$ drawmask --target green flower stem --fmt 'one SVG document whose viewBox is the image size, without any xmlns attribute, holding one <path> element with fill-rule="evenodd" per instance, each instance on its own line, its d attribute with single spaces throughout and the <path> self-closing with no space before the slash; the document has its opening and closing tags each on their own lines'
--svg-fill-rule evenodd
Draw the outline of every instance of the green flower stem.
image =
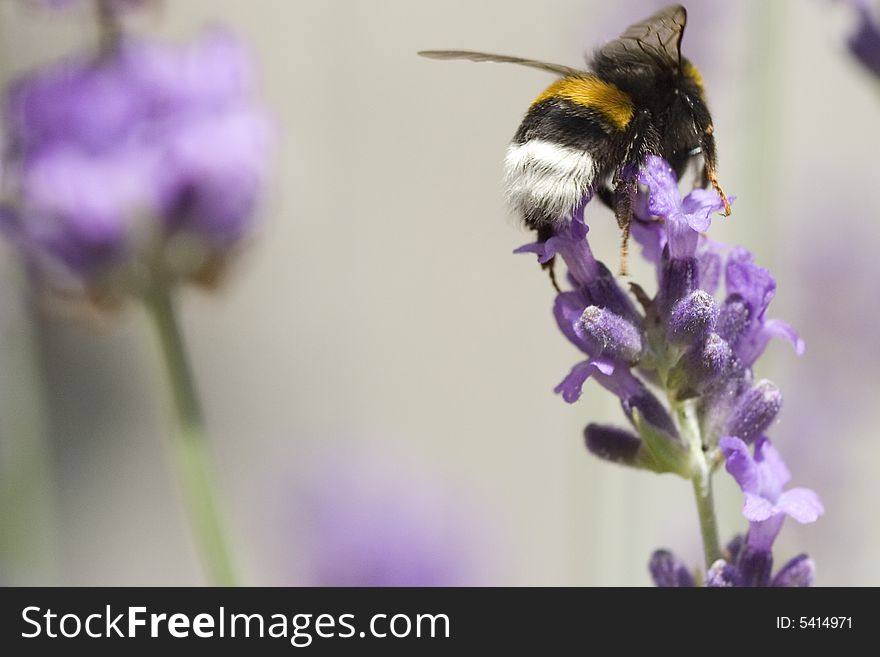
<svg viewBox="0 0 880 657">
<path fill-rule="evenodd" d="M 721 552 L 714 506 L 711 476 L 708 470 L 704 470 L 692 478 L 692 482 L 696 501 L 706 564 L 707 569 L 722 556 Z"/>
<path fill-rule="evenodd" d="M 706 565 L 707 569 L 722 556 L 715 513 L 712 486 L 712 468 L 707 460 L 694 404 L 692 399 L 676 405 L 676 409 L 681 427 L 689 445 L 693 469 L 691 477 L 697 508 Z"/>
<path fill-rule="evenodd" d="M 177 424 L 170 451 L 201 558 L 209 581 L 218 586 L 233 586 L 237 583 L 221 518 L 217 508 L 215 488 L 207 451 L 205 422 L 196 391 L 193 377 L 168 286 L 163 280 L 154 283 L 145 299 L 154 321 L 171 388 Z"/>
</svg>

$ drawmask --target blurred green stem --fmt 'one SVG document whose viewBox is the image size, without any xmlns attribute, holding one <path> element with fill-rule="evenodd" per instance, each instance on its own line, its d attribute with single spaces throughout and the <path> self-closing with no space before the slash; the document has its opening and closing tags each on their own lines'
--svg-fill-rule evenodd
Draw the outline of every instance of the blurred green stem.
<svg viewBox="0 0 880 657">
<path fill-rule="evenodd" d="M 197 545 L 209 581 L 218 586 L 233 586 L 237 583 L 223 526 L 216 502 L 216 491 L 207 451 L 207 436 L 204 419 L 168 285 L 162 280 L 152 285 L 146 300 L 154 320 L 171 388 L 176 415 L 176 429 L 171 448 L 171 456 L 175 466 Z"/>
</svg>

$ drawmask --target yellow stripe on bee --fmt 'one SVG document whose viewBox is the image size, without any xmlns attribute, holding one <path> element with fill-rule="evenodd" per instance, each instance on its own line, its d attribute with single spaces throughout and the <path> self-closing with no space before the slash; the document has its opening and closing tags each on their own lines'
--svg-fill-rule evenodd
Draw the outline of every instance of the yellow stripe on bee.
<svg viewBox="0 0 880 657">
<path fill-rule="evenodd" d="M 702 76 L 698 69 L 688 60 L 683 60 L 682 65 L 682 73 L 693 80 L 702 92 L 704 86 Z"/>
<path fill-rule="evenodd" d="M 632 118 L 634 111 L 633 103 L 629 96 L 613 84 L 601 80 L 594 76 L 562 78 L 556 81 L 534 100 L 533 106 L 543 101 L 553 98 L 562 98 L 578 105 L 592 109 L 604 116 L 617 130 L 624 130 Z"/>
</svg>

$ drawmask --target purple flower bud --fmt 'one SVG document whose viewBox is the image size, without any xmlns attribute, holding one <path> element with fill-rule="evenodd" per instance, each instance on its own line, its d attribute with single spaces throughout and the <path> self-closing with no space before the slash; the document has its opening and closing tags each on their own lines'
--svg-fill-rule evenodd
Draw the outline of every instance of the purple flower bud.
<svg viewBox="0 0 880 657">
<path fill-rule="evenodd" d="M 743 333 L 748 325 L 751 313 L 748 305 L 739 294 L 729 296 L 719 311 L 715 329 L 718 334 L 730 343 L 735 345 L 737 340 Z"/>
<path fill-rule="evenodd" d="M 677 302 L 687 296 L 695 289 L 698 276 L 696 259 L 692 257 L 681 259 L 669 258 L 667 253 L 664 257 L 660 285 L 657 296 L 658 311 L 662 317 L 668 317 L 672 309 Z"/>
<path fill-rule="evenodd" d="M 599 275 L 586 286 L 584 291 L 591 304 L 607 309 L 616 314 L 635 324 L 641 323 L 642 319 L 626 292 L 622 289 L 613 275 L 603 263 L 597 263 Z"/>
<path fill-rule="evenodd" d="M 651 391 L 641 385 L 641 389 L 633 394 L 621 397 L 621 405 L 628 418 L 633 419 L 633 411 L 637 410 L 644 421 L 674 438 L 678 438 L 678 431 L 671 417 L 663 405 Z"/>
<path fill-rule="evenodd" d="M 750 390 L 739 399 L 728 421 L 726 434 L 738 437 L 746 443 L 752 442 L 768 428 L 780 411 L 782 402 L 782 396 L 778 386 L 767 380 L 761 380 Z"/>
<path fill-rule="evenodd" d="M 748 545 L 746 545 L 739 556 L 737 565 L 742 580 L 740 585 L 744 587 L 765 587 L 769 585 L 771 569 L 773 561 L 771 552 L 768 550 L 755 549 Z"/>
<path fill-rule="evenodd" d="M 591 423 L 585 428 L 584 435 L 587 449 L 595 455 L 605 460 L 626 465 L 635 465 L 638 452 L 642 445 L 641 439 L 630 431 L 613 427 Z"/>
<path fill-rule="evenodd" d="M 578 330 L 587 342 L 589 353 L 594 357 L 604 356 L 616 361 L 620 361 L 632 364 L 638 362 L 643 348 L 642 336 L 639 330 L 630 322 L 606 309 L 591 305 L 585 309 L 578 323 Z"/>
<path fill-rule="evenodd" d="M 693 577 L 684 563 L 668 550 L 657 550 L 652 555 L 649 564 L 649 571 L 657 587 L 694 587 L 695 583 Z"/>
<path fill-rule="evenodd" d="M 708 570 L 706 576 L 706 587 L 723 588 L 738 587 L 742 586 L 742 578 L 737 568 L 723 559 L 718 559 Z"/>
<path fill-rule="evenodd" d="M 704 340 L 687 351 L 680 360 L 673 375 L 679 389 L 687 387 L 695 391 L 702 391 L 715 382 L 719 380 L 722 375 L 731 371 L 735 364 L 735 357 L 729 344 L 715 332 L 710 332 Z"/>
<path fill-rule="evenodd" d="M 730 562 L 735 563 L 742 548 L 745 542 L 745 537 L 741 534 L 737 534 L 726 544 L 725 548 L 728 554 Z"/>
<path fill-rule="evenodd" d="M 681 300 L 673 307 L 667 329 L 667 334 L 671 342 L 679 344 L 690 344 L 715 327 L 715 323 L 719 313 L 717 305 L 711 295 L 701 290 L 696 290 L 687 297 Z"/>
<path fill-rule="evenodd" d="M 784 565 L 772 580 L 771 586 L 776 587 L 808 587 L 812 584 L 815 574 L 815 562 L 805 554 L 800 554 L 789 561 Z"/>
</svg>

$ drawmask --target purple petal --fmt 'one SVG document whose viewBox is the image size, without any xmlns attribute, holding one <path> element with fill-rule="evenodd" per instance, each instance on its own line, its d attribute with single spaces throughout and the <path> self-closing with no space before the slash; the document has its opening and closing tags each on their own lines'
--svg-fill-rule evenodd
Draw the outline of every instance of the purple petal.
<svg viewBox="0 0 880 657">
<path fill-rule="evenodd" d="M 800 337 L 796 330 L 789 324 L 783 320 L 771 319 L 764 322 L 764 330 L 770 337 L 778 337 L 787 341 L 793 346 L 797 355 L 802 355 L 805 351 L 805 343 Z"/>
<path fill-rule="evenodd" d="M 703 250 L 697 257 L 698 287 L 710 294 L 714 294 L 717 289 L 721 275 L 721 257 L 719 253 L 708 250 Z"/>
<path fill-rule="evenodd" d="M 782 527 L 786 516 L 782 513 L 778 513 L 763 521 L 755 521 L 751 522 L 746 539 L 746 545 L 756 550 L 771 551 L 775 539 Z"/>
<path fill-rule="evenodd" d="M 694 230 L 701 232 L 705 231 L 711 226 L 711 213 L 724 209 L 724 204 L 720 197 L 714 190 L 702 189 L 699 188 L 694 190 L 685 197 L 682 202 L 682 209 L 685 214 L 688 225 Z"/>
<path fill-rule="evenodd" d="M 719 441 L 719 446 L 726 458 L 726 469 L 734 478 L 745 493 L 757 494 L 759 481 L 758 469 L 747 445 L 738 437 L 726 436 Z"/>
<path fill-rule="evenodd" d="M 616 370 L 615 364 L 610 360 L 599 358 L 597 358 L 590 361 L 599 373 L 606 376 L 612 376 Z"/>
<path fill-rule="evenodd" d="M 701 232 L 707 231 L 711 224 L 711 220 L 708 214 L 705 215 L 701 214 L 689 214 L 685 216 L 687 223 L 694 231 Z"/>
<path fill-rule="evenodd" d="M 666 223 L 668 251 L 670 258 L 675 259 L 691 259 L 695 261 L 695 255 L 700 236 L 699 232 L 693 229 L 688 223 L 687 217 L 679 212 L 668 215 Z M 696 271 L 696 264 L 693 269 Z"/>
<path fill-rule="evenodd" d="M 648 156 L 645 160 L 645 165 L 639 173 L 639 182 L 649 187 L 650 191 L 648 203 L 648 210 L 652 216 L 668 217 L 681 213 L 681 202 L 677 179 L 670 165 L 660 157 L 654 156 Z"/>
<path fill-rule="evenodd" d="M 584 361 L 574 366 L 570 372 L 554 390 L 555 394 L 562 394 L 564 400 L 568 403 L 574 403 L 581 397 L 583 385 L 586 381 L 593 373 L 598 372 L 605 375 L 609 375 L 613 374 L 615 367 L 613 363 L 600 359 L 594 359 L 596 360 Z"/>
<path fill-rule="evenodd" d="M 588 353 L 588 345 L 578 327 L 583 312 L 588 304 L 582 293 L 578 292 L 562 292 L 555 298 L 553 311 L 554 317 L 561 332 L 576 346 L 584 353 Z"/>
<path fill-rule="evenodd" d="M 700 213 L 709 214 L 723 210 L 725 206 L 720 196 L 712 189 L 696 188 L 685 197 L 682 202 L 682 209 L 687 214 L 693 214 Z M 732 201 L 734 197 L 729 197 L 728 201 Z"/>
<path fill-rule="evenodd" d="M 800 523 L 811 523 L 816 521 L 824 512 L 824 508 L 818 496 L 814 491 L 804 488 L 794 488 L 783 493 L 777 502 L 777 508 Z"/>
<path fill-rule="evenodd" d="M 791 475 L 781 455 L 766 437 L 760 437 L 755 444 L 755 455 L 754 459 L 761 471 L 762 477 L 769 481 L 761 483 L 770 483 L 772 488 L 777 488 L 780 492 L 784 485 L 790 481 Z M 773 497 L 778 496 L 778 492 Z"/>
<path fill-rule="evenodd" d="M 805 344 L 788 324 L 779 320 L 765 320 L 759 319 L 757 323 L 752 321 L 737 343 L 736 352 L 743 365 L 750 367 L 765 351 L 772 337 L 780 337 L 792 343 L 797 354 L 801 355 L 805 350 Z"/>
<path fill-rule="evenodd" d="M 569 271 L 570 276 L 578 286 L 585 287 L 594 282 L 601 274 L 603 268 L 593 255 L 586 237 L 589 228 L 577 214 L 562 228 L 557 228 L 554 236 L 547 240 L 545 258 L 557 253 L 563 259 Z"/>
<path fill-rule="evenodd" d="M 753 317 L 761 319 L 767 307 L 775 294 L 776 283 L 769 271 L 755 264 L 753 255 L 747 250 L 741 247 L 737 247 L 732 250 L 728 258 L 725 275 L 728 295 L 738 294 L 752 307 Z"/>
<path fill-rule="evenodd" d="M 780 512 L 772 502 L 756 494 L 750 493 L 745 493 L 745 499 L 742 511 L 744 517 L 752 522 L 761 522 L 766 520 L 779 514 Z"/>
<path fill-rule="evenodd" d="M 535 242 L 524 245 L 518 248 L 513 251 L 514 254 L 529 253 L 537 254 L 539 263 L 543 264 L 547 262 L 555 256 L 556 252 L 552 246 L 548 246 L 551 240 L 546 241 L 548 242 Z"/>
<path fill-rule="evenodd" d="M 666 243 L 666 232 L 662 221 L 644 220 L 634 220 L 631 225 L 631 234 L 634 240 L 642 246 L 642 255 L 644 259 L 659 266 L 661 262 L 662 253 Z"/>
</svg>

